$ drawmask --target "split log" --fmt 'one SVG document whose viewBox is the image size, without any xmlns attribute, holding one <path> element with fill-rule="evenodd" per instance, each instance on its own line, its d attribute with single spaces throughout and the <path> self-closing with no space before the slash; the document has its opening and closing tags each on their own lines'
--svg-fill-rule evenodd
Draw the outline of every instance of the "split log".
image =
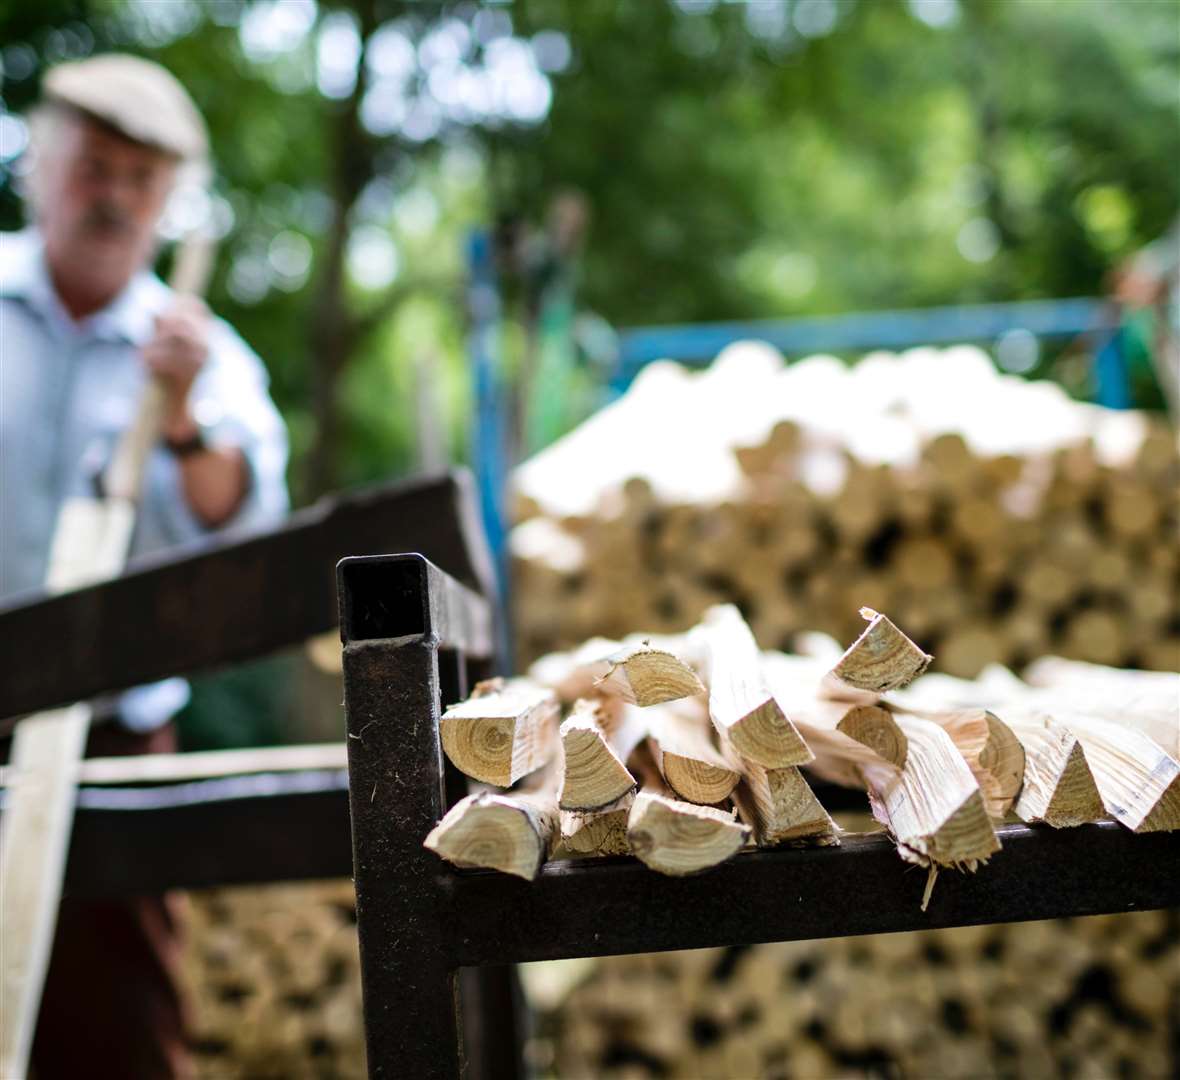
<svg viewBox="0 0 1180 1080">
<path fill-rule="evenodd" d="M 1051 691 L 1056 695 L 1066 695 L 1070 701 L 1079 705 L 1085 702 L 1090 711 L 1100 712 L 1106 718 L 1139 729 L 1152 738 L 1172 757 L 1180 757 L 1180 674 L 1169 672 L 1127 670 L 1055 657 L 1045 657 L 1032 664 L 1023 675 L 1029 685 Z"/>
<path fill-rule="evenodd" d="M 709 737 L 709 718 L 704 703 L 698 699 L 688 698 L 681 701 L 651 707 L 643 711 L 649 734 L 649 745 L 656 765 L 668 786 L 679 797 L 697 804 L 715 804 L 726 800 L 733 791 L 740 777 L 713 745 Z"/>
<path fill-rule="evenodd" d="M 533 663 L 528 672 L 529 679 L 554 691 L 563 703 L 569 704 L 591 695 L 597 682 L 607 675 L 610 669 L 610 662 L 607 658 L 623 647 L 619 641 L 601 637 L 593 637 L 571 651 L 549 653 Z"/>
<path fill-rule="evenodd" d="M 562 811 L 560 817 L 561 842 L 554 854 L 554 858 L 570 858 L 630 854 L 630 847 L 627 837 L 627 824 L 634 796 L 628 793 L 614 803 L 593 811 Z"/>
<path fill-rule="evenodd" d="M 456 803 L 426 838 L 424 846 L 458 867 L 492 869 L 530 880 L 534 879 L 560 837 L 559 817 L 554 788 L 548 787 L 525 795 L 481 792 L 468 796 Z"/>
<path fill-rule="evenodd" d="M 963 757 L 979 785 L 988 814 L 993 820 L 1002 820 L 1015 803 L 1023 783 L 1026 765 L 1025 749 L 1012 729 L 994 713 L 982 708 L 958 708 L 949 710 L 908 710 L 910 714 L 935 722 L 946 731 Z"/>
<path fill-rule="evenodd" d="M 1025 751 L 1025 767 L 1023 787 L 1012 809 L 1026 823 L 1042 822 L 1056 828 L 1069 827 L 1100 820 L 1104 815 L 1103 803 L 1081 744 L 1073 733 L 1046 714 L 1030 711 L 1022 715 L 1010 710 L 1004 710 L 1005 721 L 1021 741 Z"/>
<path fill-rule="evenodd" d="M 1000 847 L 988 816 L 979 784 L 948 734 L 936 723 L 907 713 L 894 713 L 879 704 L 814 699 L 810 707 L 805 704 L 800 675 L 815 668 L 815 661 L 764 653 L 763 670 L 778 699 L 788 702 L 800 730 L 817 756 L 809 769 L 828 780 L 866 789 L 874 817 L 891 832 L 902 858 L 926 866 L 976 867 Z"/>
<path fill-rule="evenodd" d="M 1134 832 L 1168 831 L 1180 829 L 1180 763 L 1150 737 L 1135 729 L 1090 716 L 1057 712 L 1055 717 L 1068 727 L 1081 743 L 1106 810 L 1116 820 Z"/>
<path fill-rule="evenodd" d="M 758 845 L 764 847 L 787 843 L 805 843 L 823 846 L 838 845 L 840 830 L 817 798 L 798 767 L 792 766 L 769 770 L 752 762 L 743 762 L 742 779 L 734 794 L 734 800 L 742 820 L 752 827 Z"/>
<path fill-rule="evenodd" d="M 647 730 L 637 711 L 616 700 L 600 699 L 582 699 L 575 703 L 570 716 L 561 724 L 560 735 L 564 759 L 559 803 L 562 810 L 579 811 L 597 810 L 612 804 L 635 789 L 636 780 L 624 763 Z"/>
<path fill-rule="evenodd" d="M 439 729 L 443 750 L 454 765 L 467 775 L 486 783 L 507 787 L 544 765 L 552 754 L 560 708 L 556 695 L 550 690 L 525 679 L 506 680 L 497 678 L 478 683 L 469 699 L 447 709 L 439 721 Z"/>
<path fill-rule="evenodd" d="M 672 876 L 682 876 L 703 871 L 729 859 L 743 847 L 750 834 L 750 828 L 734 819 L 733 813 L 674 799 L 667 788 L 657 782 L 648 782 L 636 796 L 629 815 L 627 836 L 632 852 L 651 869 Z"/>
<path fill-rule="evenodd" d="M 609 658 L 610 667 L 606 675 L 595 684 L 600 692 L 614 694 L 627 702 L 646 707 L 705 692 L 705 688 L 692 668 L 672 653 L 645 643 L 629 645 Z"/>
<path fill-rule="evenodd" d="M 880 784 L 869 779 L 869 800 L 875 817 L 894 834 L 901 856 L 917 864 L 975 868 L 1001 847 L 989 819 L 979 785 L 948 734 L 937 723 L 901 713 L 893 718 L 906 737 L 906 766 Z"/>
<path fill-rule="evenodd" d="M 761 670 L 761 660 L 753 636 L 736 608 L 730 604 L 712 608 L 691 635 L 702 642 L 709 688 L 709 714 L 724 744 L 743 758 L 767 768 L 779 768 L 807 763 L 814 756 L 767 686 Z"/>
<path fill-rule="evenodd" d="M 862 608 L 860 614 L 869 624 L 853 644 L 849 647 L 824 680 L 822 688 L 824 694 L 835 699 L 864 700 L 904 687 L 924 672 L 933 658 L 921 650 L 885 616 L 867 608 Z"/>
</svg>

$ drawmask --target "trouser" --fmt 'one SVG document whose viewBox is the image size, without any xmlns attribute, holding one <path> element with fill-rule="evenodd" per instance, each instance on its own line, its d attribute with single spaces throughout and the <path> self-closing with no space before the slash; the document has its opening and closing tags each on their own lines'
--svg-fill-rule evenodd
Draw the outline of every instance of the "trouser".
<svg viewBox="0 0 1180 1080">
<path fill-rule="evenodd" d="M 63 896 L 32 1049 L 32 1066 L 37 1080 L 153 1080 L 192 1075 L 187 1040 L 187 1010 L 179 978 L 180 931 L 179 916 L 183 898 L 178 895 L 153 895 L 96 900 Z M 177 744 L 172 724 L 146 734 L 132 733 L 110 721 L 91 728 L 86 751 L 88 758 L 174 751 Z M 0 757 L 8 758 L 9 746 L 2 745 Z"/>
</svg>

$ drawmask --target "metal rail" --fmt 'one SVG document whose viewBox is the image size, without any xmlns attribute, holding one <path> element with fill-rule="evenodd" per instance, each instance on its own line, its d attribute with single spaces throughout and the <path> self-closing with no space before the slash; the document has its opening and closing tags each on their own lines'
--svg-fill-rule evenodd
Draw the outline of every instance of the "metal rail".
<svg viewBox="0 0 1180 1080">
<path fill-rule="evenodd" d="M 415 555 L 342 562 L 339 568 L 354 856 L 369 1075 L 457 1078 L 464 1070 L 456 974 L 463 966 L 876 933 L 1095 914 L 1180 905 L 1180 833 L 1134 836 L 1111 822 L 1069 830 L 1007 826 L 1000 831 L 1004 848 L 977 874 L 941 873 L 928 912 L 919 909 L 926 874 L 902 862 L 885 836 L 848 836 L 841 848 L 751 851 L 699 877 L 675 879 L 657 875 L 630 858 L 550 864 L 533 883 L 493 873 L 455 871 L 423 848 L 422 841 L 458 792 L 447 798 L 438 727 L 440 696 L 450 696 L 440 682 L 439 648 L 449 645 L 460 669 L 469 666 L 455 616 L 421 626 L 401 618 L 351 620 L 346 612 L 372 609 L 367 590 L 395 581 L 399 590 L 422 588 L 427 609 L 431 589 L 450 589 L 443 576 Z M 488 1075 L 507 1075 L 520 1064 L 504 1048 L 512 1014 L 483 1027 L 501 1035 L 498 1059 L 485 1052 L 472 1063 Z"/>
<path fill-rule="evenodd" d="M 494 597 L 494 578 L 466 472 L 457 472 L 322 501 L 294 515 L 279 530 L 198 544 L 138 561 L 119 579 L 54 596 L 35 593 L 0 604 L 0 717 L 23 714 L 174 675 L 187 674 L 259 657 L 336 627 L 337 601 L 331 568 L 342 556 L 394 550 L 422 550 L 461 582 Z"/>
</svg>

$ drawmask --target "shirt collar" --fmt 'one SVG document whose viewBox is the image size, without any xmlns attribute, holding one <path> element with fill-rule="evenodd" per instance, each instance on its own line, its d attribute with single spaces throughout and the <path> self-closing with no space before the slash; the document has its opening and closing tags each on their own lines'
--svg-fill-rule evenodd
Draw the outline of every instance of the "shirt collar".
<svg viewBox="0 0 1180 1080">
<path fill-rule="evenodd" d="M 139 347 L 150 341 L 154 328 L 154 318 L 169 306 L 171 292 L 156 275 L 145 269 L 137 273 L 119 294 L 104 308 L 76 324 L 64 310 L 53 286 L 45 260 L 43 243 L 37 230 L 31 228 L 20 232 L 3 234 L 0 243 L 0 295 L 22 299 L 47 319 L 73 327 L 79 332 L 97 339 L 126 342 Z"/>
</svg>

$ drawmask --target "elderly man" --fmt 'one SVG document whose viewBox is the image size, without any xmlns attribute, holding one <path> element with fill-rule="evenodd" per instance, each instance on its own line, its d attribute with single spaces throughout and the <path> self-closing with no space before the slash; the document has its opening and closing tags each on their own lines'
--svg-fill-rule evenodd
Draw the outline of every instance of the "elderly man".
<svg viewBox="0 0 1180 1080">
<path fill-rule="evenodd" d="M 149 457 L 132 547 L 133 555 L 196 538 L 215 528 L 275 521 L 286 512 L 286 435 L 267 393 L 264 367 L 233 330 L 192 297 L 178 297 L 151 272 L 160 218 L 180 171 L 203 168 L 207 139 L 201 118 L 182 86 L 162 68 L 132 56 L 108 55 L 52 69 L 44 80 L 44 101 L 32 118 L 34 161 L 30 190 L 35 226 L 24 233 L 0 235 L 0 597 L 43 585 L 57 512 L 70 494 L 91 494 L 120 434 L 130 424 L 147 379 L 159 379 L 165 402 L 161 436 Z M 63 903 L 32 1059 L 39 1077 L 172 1077 L 187 1071 L 181 1001 L 174 976 L 176 941 L 171 905 L 162 896 L 117 903 Z M 172 749 L 176 745 L 170 719 L 188 699 L 187 683 L 172 679 L 98 702 L 87 752 L 104 755 Z"/>
</svg>

